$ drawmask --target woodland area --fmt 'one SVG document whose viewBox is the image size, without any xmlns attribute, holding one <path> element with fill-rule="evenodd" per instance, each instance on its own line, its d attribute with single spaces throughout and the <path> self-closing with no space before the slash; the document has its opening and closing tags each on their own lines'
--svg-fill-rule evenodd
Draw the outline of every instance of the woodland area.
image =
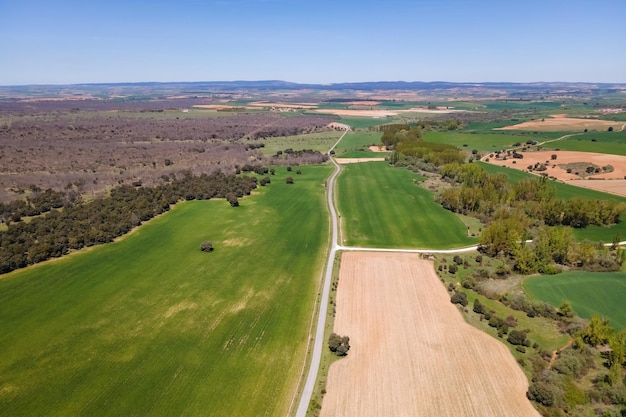
<svg viewBox="0 0 626 417">
<path fill-rule="evenodd" d="M 324 156 L 318 153 L 296 154 L 285 154 L 266 159 L 259 151 L 258 138 L 293 135 L 327 130 L 334 118 L 324 116 L 294 115 L 286 116 L 271 112 L 226 112 L 198 114 L 182 111 L 200 100 L 180 99 L 174 100 L 129 101 L 107 100 L 80 100 L 0 102 L 0 203 L 27 197 L 31 186 L 58 191 L 74 191 L 82 195 L 101 195 L 109 186 L 139 182 L 145 185 L 159 184 L 161 176 L 190 170 L 197 175 L 204 173 L 209 174 L 219 170 L 226 173 L 235 173 L 235 165 L 243 165 L 251 160 L 268 164 L 294 164 L 324 161 Z"/>
</svg>

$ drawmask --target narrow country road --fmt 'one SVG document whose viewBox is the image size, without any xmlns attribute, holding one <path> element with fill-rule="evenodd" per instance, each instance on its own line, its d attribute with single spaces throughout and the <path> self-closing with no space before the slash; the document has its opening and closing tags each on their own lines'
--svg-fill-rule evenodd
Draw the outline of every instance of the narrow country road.
<svg viewBox="0 0 626 417">
<path fill-rule="evenodd" d="M 335 258 L 337 251 L 367 251 L 390 252 L 429 253 L 458 253 L 476 250 L 478 246 L 472 246 L 463 248 L 446 250 L 412 249 L 366 248 L 339 246 L 338 241 L 338 218 L 334 203 L 334 189 L 335 181 L 341 170 L 340 166 L 331 155 L 330 160 L 336 168 L 328 182 L 327 187 L 328 191 L 327 198 L 331 219 L 332 235 L 330 248 L 321 296 L 314 342 L 309 369 L 296 412 L 295 417 L 306 417 L 307 411 L 313 392 L 319 370 L 324 342 L 324 333 Z M 329 154 L 338 144 L 350 130 L 349 127 L 345 132 L 329 150 Z"/>
</svg>

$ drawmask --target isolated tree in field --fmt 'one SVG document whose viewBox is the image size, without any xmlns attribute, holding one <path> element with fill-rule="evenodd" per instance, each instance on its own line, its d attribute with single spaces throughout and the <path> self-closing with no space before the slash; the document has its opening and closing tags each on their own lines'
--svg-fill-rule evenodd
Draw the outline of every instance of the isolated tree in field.
<svg viewBox="0 0 626 417">
<path fill-rule="evenodd" d="M 329 349 L 338 356 L 346 356 L 349 349 L 350 349 L 349 340 L 349 336 L 341 336 L 333 332 L 329 337 L 328 342 Z"/>
<path fill-rule="evenodd" d="M 293 184 L 294 182 L 293 177 L 289 176 L 291 177 L 287 177 L 286 179 L 286 183 L 289 184 Z"/>
<path fill-rule="evenodd" d="M 201 251 L 206 252 L 212 252 L 214 249 L 212 242 L 208 241 L 203 241 L 200 247 Z"/>
</svg>

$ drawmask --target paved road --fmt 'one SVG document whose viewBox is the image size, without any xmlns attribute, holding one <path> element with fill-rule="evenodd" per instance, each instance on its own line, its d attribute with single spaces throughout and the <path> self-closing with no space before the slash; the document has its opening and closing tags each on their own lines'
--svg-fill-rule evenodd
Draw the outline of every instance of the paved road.
<svg viewBox="0 0 626 417">
<path fill-rule="evenodd" d="M 321 297 L 316 331 L 310 366 L 298 407 L 296 412 L 295 417 L 305 417 L 315 386 L 316 379 L 318 374 L 324 342 L 324 334 L 328 305 L 330 289 L 332 278 L 335 258 L 337 251 L 367 251 L 390 252 L 429 253 L 458 253 L 476 250 L 478 246 L 472 246 L 458 249 L 444 250 L 414 249 L 365 248 L 355 247 L 338 246 L 338 218 L 334 203 L 334 188 L 335 180 L 342 169 L 331 156 L 330 160 L 335 166 L 335 170 L 329 180 L 327 185 L 328 191 L 328 204 L 331 216 L 332 234 L 331 248 L 326 269 Z M 329 150 L 329 154 L 337 145 L 349 131 L 348 129 Z"/>
</svg>

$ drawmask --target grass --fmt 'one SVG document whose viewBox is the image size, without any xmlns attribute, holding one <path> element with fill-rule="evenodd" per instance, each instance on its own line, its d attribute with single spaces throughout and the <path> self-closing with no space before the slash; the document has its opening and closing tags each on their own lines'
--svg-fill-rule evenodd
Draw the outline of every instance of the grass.
<svg viewBox="0 0 626 417">
<path fill-rule="evenodd" d="M 470 245 L 477 241 L 467 236 L 467 230 L 461 221 L 452 213 L 446 210 L 434 201 L 432 193 L 418 186 L 413 182 L 421 180 L 420 176 L 405 169 L 391 167 L 385 161 L 345 165 L 337 183 L 338 205 L 342 217 L 343 237 L 343 244 L 350 246 L 405 248 L 449 248 Z"/>
<path fill-rule="evenodd" d="M 620 155 L 626 155 L 626 132 L 594 132 L 592 133 L 584 133 L 561 140 L 544 144 L 543 147 L 547 149 L 556 149 L 572 151 L 589 152 L 609 154 Z"/>
<path fill-rule="evenodd" d="M 367 117 L 341 117 L 338 122 L 349 125 L 353 129 L 364 129 L 390 123 L 394 120 L 392 117 L 377 118 Z"/>
<path fill-rule="evenodd" d="M 342 139 L 335 149 L 336 157 L 361 157 L 359 156 L 345 156 L 348 154 L 358 153 L 364 157 L 384 156 L 386 154 L 380 153 L 375 153 L 369 150 L 369 145 L 377 145 L 381 144 L 382 132 L 377 132 L 351 131 Z"/>
<path fill-rule="evenodd" d="M 511 133 L 503 131 L 497 132 L 459 132 L 455 131 L 447 132 L 429 131 L 424 134 L 424 140 L 430 142 L 441 143 L 453 145 L 465 150 L 470 151 L 475 149 L 484 152 L 491 152 L 512 147 L 516 143 L 524 143 L 529 140 L 538 141 L 559 137 L 562 134 L 529 134 Z"/>
<path fill-rule="evenodd" d="M 324 153 L 327 153 L 331 147 L 341 136 L 344 133 L 340 131 L 328 131 L 315 133 L 281 137 L 276 137 L 261 139 L 257 141 L 251 141 L 251 143 L 259 142 L 265 144 L 264 148 L 259 149 L 265 155 L 274 155 L 279 151 L 283 151 L 289 148 L 296 150 L 310 149 Z"/>
<path fill-rule="evenodd" d="M 0 342 L 3 351 L 0 360 L 0 414 L 15 416 L 118 415 L 246 415 L 285 416 L 295 393 L 306 353 L 310 322 L 328 241 L 328 222 L 323 183 L 332 170 L 330 166 L 306 167 L 291 186 L 284 183 L 287 172 L 280 169 L 270 184 L 255 195 L 241 200 L 241 207 L 231 208 L 224 200 L 182 202 L 168 214 L 158 217 L 118 242 L 101 246 L 6 276 L 0 280 Z M 215 252 L 203 254 L 198 247 L 203 240 L 212 240 Z"/>
<path fill-rule="evenodd" d="M 488 321 L 480 319 L 480 316 L 472 311 L 474 300 L 478 299 L 490 311 L 494 311 L 497 316 L 503 319 L 509 316 L 514 316 L 518 323 L 517 329 L 530 329 L 529 337 L 533 342 L 537 342 L 542 348 L 551 351 L 559 348 L 565 345 L 570 336 L 560 332 L 554 322 L 542 317 L 529 318 L 525 312 L 514 310 L 495 300 L 490 299 L 472 290 L 461 287 L 462 276 L 470 275 L 477 268 L 490 269 L 494 265 L 490 265 L 492 261 L 483 256 L 483 264 L 478 264 L 474 261 L 476 254 L 460 255 L 468 263 L 469 267 L 461 266 L 456 274 L 451 274 L 445 270 L 438 273 L 446 286 L 452 282 L 457 289 L 466 293 L 469 301 L 464 317 L 468 323 L 497 338 L 497 329 L 488 325 Z M 505 342 L 505 344 L 516 358 L 526 357 L 532 350 L 525 354 L 517 351 L 515 347 Z M 453 255 L 446 255 L 437 259 L 436 266 L 446 259 L 445 264 L 449 265 L 453 263 Z"/>
<path fill-rule="evenodd" d="M 611 242 L 617 235 L 626 236 L 626 212 L 620 218 L 620 222 L 609 227 L 591 226 L 581 229 L 574 229 L 574 235 L 581 240 L 587 239 L 592 241 Z M 619 201 L 626 202 L 626 198 L 601 192 L 554 181 L 552 184 L 555 188 L 557 197 L 565 199 L 570 199 L 576 197 L 600 200 L 611 199 Z M 492 173 L 503 173 L 507 175 L 511 184 L 526 178 L 536 177 L 534 175 L 515 169 L 479 162 L 486 171 Z"/>
<path fill-rule="evenodd" d="M 626 300 L 626 273 L 621 272 L 601 273 L 596 273 L 577 271 L 573 271 L 551 276 L 539 276 L 527 278 L 523 283 L 524 288 L 531 297 L 547 302 L 557 307 L 564 301 L 569 301 L 577 314 L 582 317 L 589 318 L 595 313 L 609 319 L 612 326 L 618 330 L 626 329 L 626 309 L 624 309 L 624 300 Z"/>
</svg>

